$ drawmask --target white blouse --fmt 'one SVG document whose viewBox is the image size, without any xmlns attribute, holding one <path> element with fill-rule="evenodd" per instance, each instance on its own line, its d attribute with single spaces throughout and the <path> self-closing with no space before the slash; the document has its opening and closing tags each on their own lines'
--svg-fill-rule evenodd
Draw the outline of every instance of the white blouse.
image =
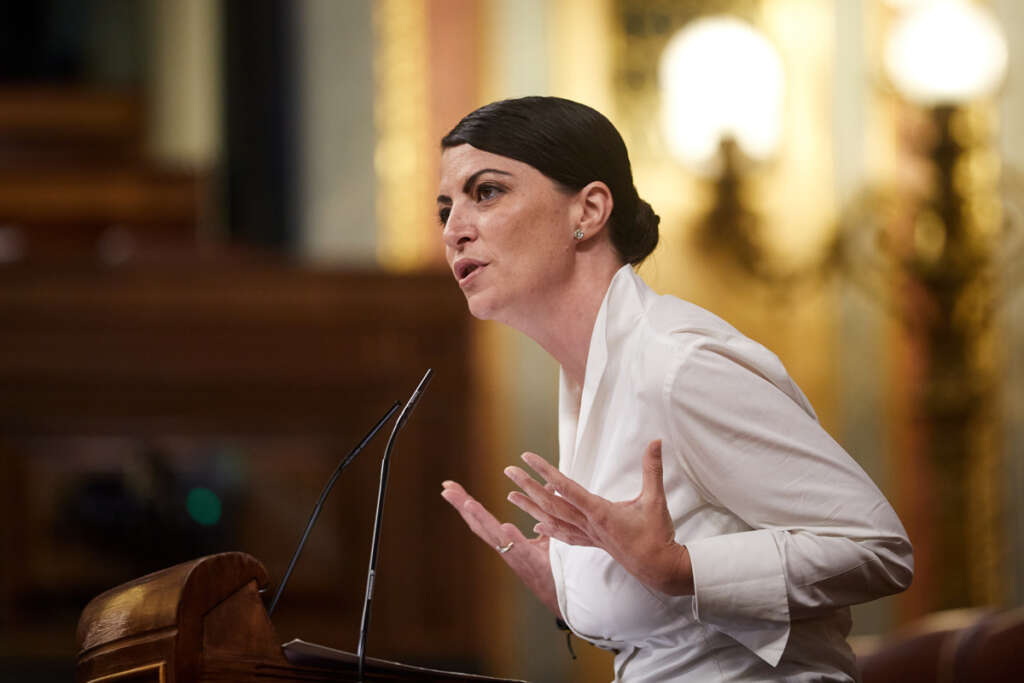
<svg viewBox="0 0 1024 683">
<path fill-rule="evenodd" d="M 892 507 L 863 470 L 821 427 L 810 405 L 776 356 L 709 312 L 673 297 L 657 295 L 626 265 L 614 277 L 600 309 L 591 339 L 583 388 L 575 391 L 561 373 L 559 409 L 560 470 L 594 493 L 612 500 L 628 500 L 640 494 L 642 456 L 649 441 L 662 438 L 665 485 L 677 542 L 687 545 L 693 568 L 695 596 L 670 596 L 645 587 L 602 550 L 551 541 L 550 556 L 558 602 L 565 621 L 578 636 L 615 651 L 615 681 L 855 681 L 855 659 L 845 640 L 851 624 L 848 606 L 906 589 L 912 577 L 912 548 Z"/>
</svg>

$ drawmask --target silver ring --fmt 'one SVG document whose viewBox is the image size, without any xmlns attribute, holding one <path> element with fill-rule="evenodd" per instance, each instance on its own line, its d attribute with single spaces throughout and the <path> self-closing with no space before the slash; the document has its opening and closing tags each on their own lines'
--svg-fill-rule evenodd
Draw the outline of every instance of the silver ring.
<svg viewBox="0 0 1024 683">
<path fill-rule="evenodd" d="M 511 541 L 509 543 L 503 546 L 494 546 L 499 554 L 504 554 L 511 550 L 515 543 Z"/>
</svg>

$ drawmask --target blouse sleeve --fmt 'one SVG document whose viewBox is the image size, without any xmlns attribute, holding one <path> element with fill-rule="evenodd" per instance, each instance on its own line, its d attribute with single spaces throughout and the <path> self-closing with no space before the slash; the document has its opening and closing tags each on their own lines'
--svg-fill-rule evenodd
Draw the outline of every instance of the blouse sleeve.
<svg viewBox="0 0 1024 683">
<path fill-rule="evenodd" d="M 733 637 L 771 665 L 777 664 L 787 643 L 790 621 L 818 616 L 840 607 L 873 599 L 905 589 L 912 579 L 912 550 L 905 532 L 891 505 L 858 464 L 827 434 L 774 355 L 744 337 L 720 342 L 703 342 L 681 349 L 663 388 L 670 426 L 670 451 L 706 499 L 739 517 L 753 530 L 680 542 L 686 545 L 692 562 L 695 591 L 695 618 Z"/>
</svg>

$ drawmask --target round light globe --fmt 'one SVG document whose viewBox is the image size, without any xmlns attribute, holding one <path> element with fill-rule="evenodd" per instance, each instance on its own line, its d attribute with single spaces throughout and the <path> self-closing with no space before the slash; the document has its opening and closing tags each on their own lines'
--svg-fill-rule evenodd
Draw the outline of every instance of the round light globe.
<svg viewBox="0 0 1024 683">
<path fill-rule="evenodd" d="M 963 104 L 992 94 L 999 88 L 1006 74 L 1008 57 L 1006 39 L 998 23 L 989 11 L 974 3 L 963 0 L 937 0 L 910 11 L 899 20 L 889 37 L 885 51 L 885 69 L 894 87 L 910 101 L 926 106 Z"/>
<path fill-rule="evenodd" d="M 720 16 L 703 18 L 690 23 L 670 39 L 660 59 L 659 78 L 662 95 L 662 123 L 668 148 L 677 159 L 698 170 L 706 169 L 716 157 L 721 140 L 728 137 L 734 138 L 745 155 L 756 160 L 768 159 L 777 149 L 780 141 L 784 76 L 780 54 L 766 37 L 747 23 L 733 17 Z"/>
</svg>

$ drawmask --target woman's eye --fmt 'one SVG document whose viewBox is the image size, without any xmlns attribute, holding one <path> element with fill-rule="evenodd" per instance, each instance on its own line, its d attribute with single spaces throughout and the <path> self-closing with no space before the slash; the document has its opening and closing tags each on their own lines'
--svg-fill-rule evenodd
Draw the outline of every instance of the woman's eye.
<svg viewBox="0 0 1024 683">
<path fill-rule="evenodd" d="M 439 210 L 439 219 L 442 226 L 446 225 L 448 219 L 451 211 L 450 207 L 444 207 Z"/>
<path fill-rule="evenodd" d="M 485 201 L 498 195 L 501 190 L 495 186 L 487 184 L 483 184 L 477 187 L 477 201 Z"/>
</svg>

